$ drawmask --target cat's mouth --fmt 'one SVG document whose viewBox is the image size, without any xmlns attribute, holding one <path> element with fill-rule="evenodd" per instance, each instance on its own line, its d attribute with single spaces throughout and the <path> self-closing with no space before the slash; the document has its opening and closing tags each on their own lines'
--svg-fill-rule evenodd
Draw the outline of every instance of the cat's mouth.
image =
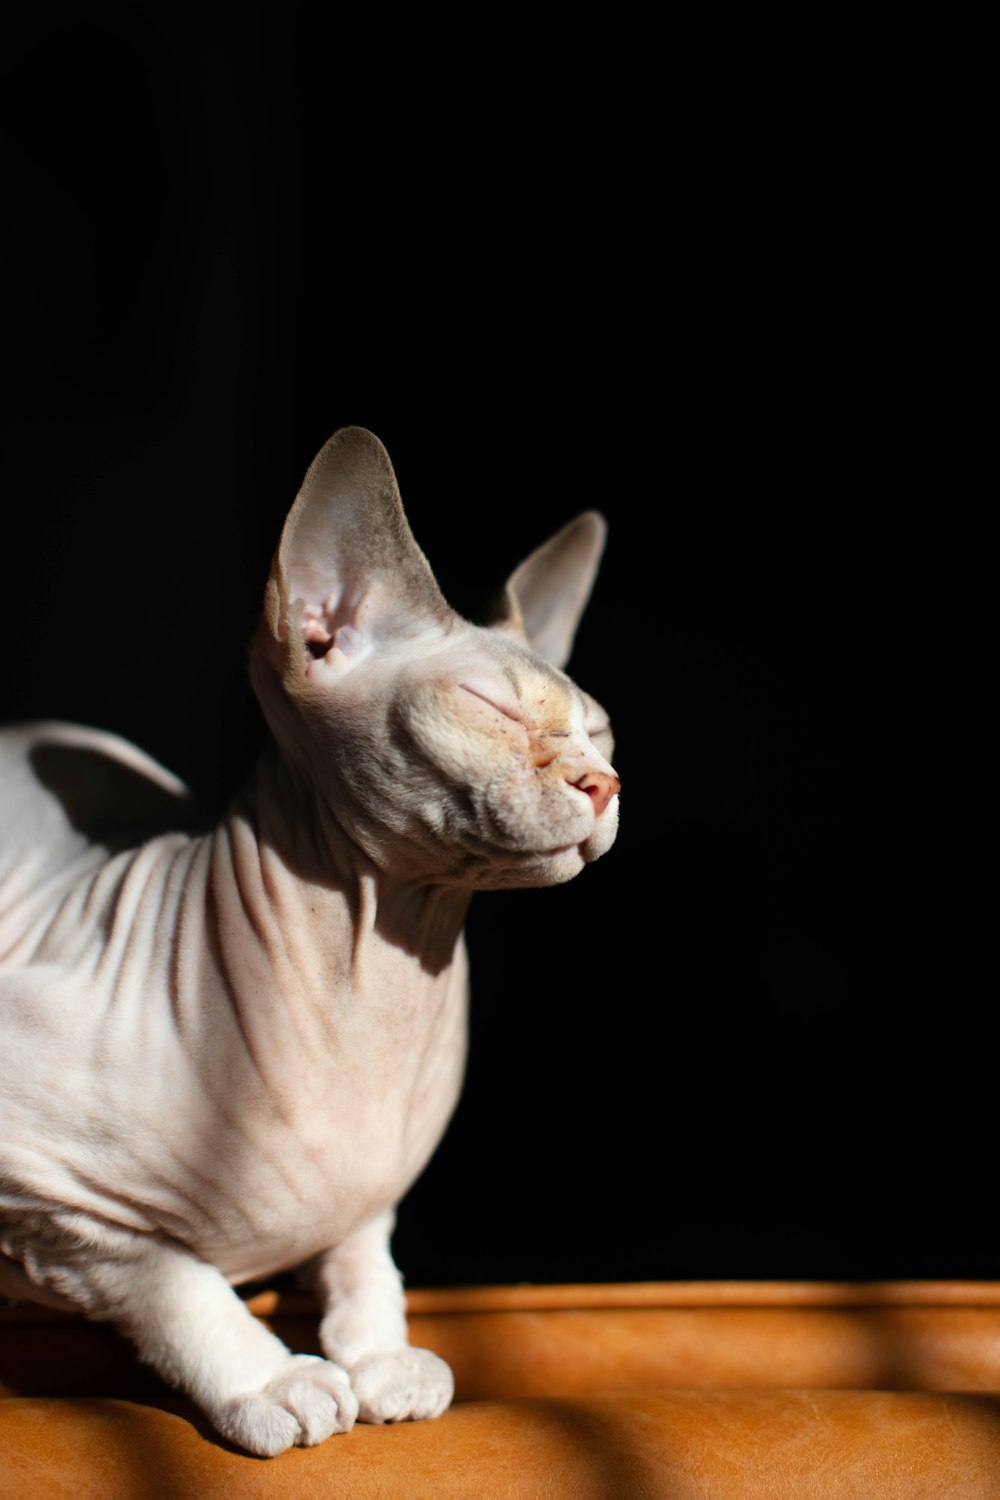
<svg viewBox="0 0 1000 1500">
<path fill-rule="evenodd" d="M 573 855 L 583 864 L 590 864 L 612 846 L 618 826 L 618 798 L 612 794 L 605 802 L 602 788 L 600 805 L 589 790 L 571 788 L 571 802 L 562 798 L 545 819 L 550 828 L 534 828 L 535 835 L 541 834 L 537 841 L 518 835 L 527 819 L 512 819 L 501 814 L 493 824 L 493 846 L 502 848 L 520 865 L 552 861 L 561 862 Z M 543 822 L 543 808 L 534 807 L 535 823 Z M 619 784 L 615 777 L 615 793 Z"/>
</svg>

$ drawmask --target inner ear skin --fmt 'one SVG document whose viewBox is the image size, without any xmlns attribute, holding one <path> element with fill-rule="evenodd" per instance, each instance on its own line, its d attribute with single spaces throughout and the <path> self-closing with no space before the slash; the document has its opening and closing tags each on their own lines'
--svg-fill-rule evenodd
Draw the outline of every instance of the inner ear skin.
<svg viewBox="0 0 1000 1500">
<path fill-rule="evenodd" d="M 332 647 L 333 640 L 319 624 L 311 622 L 306 625 L 305 638 L 306 648 L 311 658 L 315 660 L 322 659 Z"/>
</svg>

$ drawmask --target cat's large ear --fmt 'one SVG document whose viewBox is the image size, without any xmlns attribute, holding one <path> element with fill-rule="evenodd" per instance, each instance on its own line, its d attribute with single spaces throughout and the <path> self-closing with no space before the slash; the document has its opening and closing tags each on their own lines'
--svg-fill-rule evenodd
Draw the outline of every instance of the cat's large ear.
<svg viewBox="0 0 1000 1500">
<path fill-rule="evenodd" d="M 354 667 L 385 639 L 409 635 L 443 621 L 451 612 L 407 523 L 392 465 L 384 446 L 372 433 L 358 426 L 339 429 L 315 457 L 286 521 L 272 567 L 265 598 L 264 624 L 274 646 L 281 647 L 285 679 L 310 676 L 314 668 L 331 681 Z"/>
<path fill-rule="evenodd" d="M 591 510 L 576 517 L 520 564 L 508 581 L 488 622 L 495 628 L 524 637 L 537 652 L 562 669 L 570 658 L 574 637 L 596 577 L 606 538 L 607 524 L 599 513 Z"/>
</svg>

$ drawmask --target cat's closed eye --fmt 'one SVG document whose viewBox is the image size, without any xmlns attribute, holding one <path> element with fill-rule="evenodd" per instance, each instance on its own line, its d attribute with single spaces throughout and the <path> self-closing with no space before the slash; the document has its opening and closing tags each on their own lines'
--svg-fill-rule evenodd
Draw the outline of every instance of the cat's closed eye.
<svg viewBox="0 0 1000 1500">
<path fill-rule="evenodd" d="M 524 725 L 524 717 L 520 707 L 501 685 L 494 682 L 469 678 L 459 683 L 460 689 L 505 718 Z"/>
</svg>

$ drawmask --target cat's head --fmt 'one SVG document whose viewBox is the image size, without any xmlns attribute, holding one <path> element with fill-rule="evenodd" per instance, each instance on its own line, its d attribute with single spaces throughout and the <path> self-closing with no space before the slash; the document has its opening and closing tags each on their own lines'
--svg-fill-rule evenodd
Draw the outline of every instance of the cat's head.
<svg viewBox="0 0 1000 1500">
<path fill-rule="evenodd" d="M 269 579 L 263 616 L 252 655 L 254 685 L 283 755 L 367 856 L 388 873 L 480 889 L 551 884 L 569 879 L 613 844 L 617 826 L 619 781 L 611 764 L 612 738 L 606 713 L 563 672 L 604 546 L 605 522 L 593 511 L 578 517 L 529 557 L 512 575 L 488 626 L 471 625 L 448 606 L 406 522 L 391 463 L 379 440 L 362 428 L 338 430 L 314 460 L 284 527 Z"/>
</svg>

